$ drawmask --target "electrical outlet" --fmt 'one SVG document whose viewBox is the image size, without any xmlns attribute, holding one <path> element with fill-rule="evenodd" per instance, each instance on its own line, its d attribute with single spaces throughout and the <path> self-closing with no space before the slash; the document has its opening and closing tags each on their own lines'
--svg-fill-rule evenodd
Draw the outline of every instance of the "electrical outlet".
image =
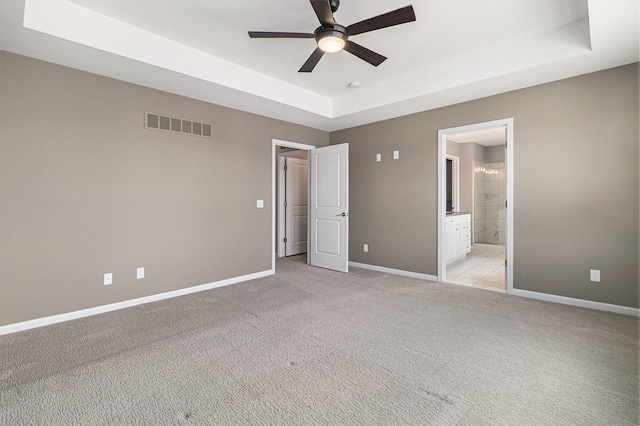
<svg viewBox="0 0 640 426">
<path fill-rule="evenodd" d="M 399 159 L 399 150 L 398 152 L 397 150 L 393 152 L 393 159 L 395 160 Z"/>
<path fill-rule="evenodd" d="M 105 273 L 104 276 L 104 285 L 111 285 L 113 282 L 113 274 L 111 273 Z"/>
<path fill-rule="evenodd" d="M 363 250 L 364 252 L 368 252 L 369 249 L 368 244 L 364 244 L 363 246 Z"/>
<path fill-rule="evenodd" d="M 376 160 L 377 162 L 381 162 L 381 154 L 376 154 Z"/>
<path fill-rule="evenodd" d="M 139 267 L 141 268 L 137 268 L 137 279 L 141 279 L 144 278 L 145 274 L 145 268 L 143 267 Z"/>
<path fill-rule="evenodd" d="M 590 280 L 593 282 L 601 282 L 601 275 L 600 270 L 592 270 L 594 269 L 590 270 Z"/>
</svg>

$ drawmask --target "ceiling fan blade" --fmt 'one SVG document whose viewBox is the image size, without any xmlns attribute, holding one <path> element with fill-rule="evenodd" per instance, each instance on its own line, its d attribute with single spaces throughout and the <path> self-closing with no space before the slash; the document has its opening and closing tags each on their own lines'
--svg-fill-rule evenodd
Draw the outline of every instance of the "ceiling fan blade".
<svg viewBox="0 0 640 426">
<path fill-rule="evenodd" d="M 330 0 L 309 0 L 317 16 L 319 21 L 323 27 L 334 27 L 334 22 L 333 15 L 329 1 Z"/>
<path fill-rule="evenodd" d="M 248 32 L 250 38 L 313 38 L 316 36 L 312 33 L 308 33 L 286 32 L 270 32 L 252 31 Z"/>
<path fill-rule="evenodd" d="M 347 41 L 344 47 L 344 50 L 354 55 L 376 67 L 386 60 L 387 58 L 360 45 L 351 41 L 347 40 Z"/>
<path fill-rule="evenodd" d="M 380 29 L 410 22 L 416 20 L 415 14 L 412 6 L 411 5 L 380 15 L 359 22 L 346 27 L 346 31 L 349 36 L 351 36 Z"/>
<path fill-rule="evenodd" d="M 300 69 L 299 72 L 311 72 L 315 67 L 324 54 L 324 53 L 320 48 L 316 48 L 315 50 L 308 59 L 303 65 Z"/>
</svg>

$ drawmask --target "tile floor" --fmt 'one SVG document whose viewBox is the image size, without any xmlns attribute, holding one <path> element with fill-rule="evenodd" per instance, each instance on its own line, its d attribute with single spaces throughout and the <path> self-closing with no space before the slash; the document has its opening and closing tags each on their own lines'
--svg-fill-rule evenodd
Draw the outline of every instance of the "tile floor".
<svg viewBox="0 0 640 426">
<path fill-rule="evenodd" d="M 474 244 L 472 251 L 468 254 L 466 258 L 450 264 L 446 268 L 446 282 L 474 287 L 499 292 L 506 292 L 505 281 L 505 271 L 504 264 L 505 258 L 504 249 L 502 245 L 482 244 Z"/>
</svg>

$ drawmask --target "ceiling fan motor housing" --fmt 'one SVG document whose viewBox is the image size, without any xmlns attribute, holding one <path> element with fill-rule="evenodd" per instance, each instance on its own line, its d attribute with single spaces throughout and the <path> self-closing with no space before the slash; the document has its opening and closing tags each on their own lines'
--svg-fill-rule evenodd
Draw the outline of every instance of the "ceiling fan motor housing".
<svg viewBox="0 0 640 426">
<path fill-rule="evenodd" d="M 325 27 L 321 26 L 317 28 L 314 32 L 317 41 L 319 36 L 325 37 L 326 36 L 331 35 L 342 38 L 343 36 L 346 41 L 347 36 L 347 32 L 345 27 L 335 22 L 333 27 Z"/>
<path fill-rule="evenodd" d="M 345 27 L 335 22 L 333 27 L 318 27 L 314 32 L 316 41 L 319 47 L 325 52 L 332 53 L 342 49 L 347 41 L 348 37 Z M 329 40 L 331 40 L 333 46 L 337 46 L 333 49 L 329 48 L 328 50 L 324 47 Z"/>
</svg>

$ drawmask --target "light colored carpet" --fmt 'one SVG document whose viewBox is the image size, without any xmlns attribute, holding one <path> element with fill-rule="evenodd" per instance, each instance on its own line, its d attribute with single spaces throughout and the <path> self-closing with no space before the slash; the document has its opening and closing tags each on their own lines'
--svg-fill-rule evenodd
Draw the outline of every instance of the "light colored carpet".
<svg viewBox="0 0 640 426">
<path fill-rule="evenodd" d="M 117 424 L 279 424 L 536 425 L 630 425 L 639 423 L 638 380 L 638 319 L 630 317 L 525 299 L 476 289 L 400 277 L 354 268 L 349 275 L 308 267 L 295 258 L 278 261 L 276 276 L 0 337 L 0 425 Z"/>
</svg>

